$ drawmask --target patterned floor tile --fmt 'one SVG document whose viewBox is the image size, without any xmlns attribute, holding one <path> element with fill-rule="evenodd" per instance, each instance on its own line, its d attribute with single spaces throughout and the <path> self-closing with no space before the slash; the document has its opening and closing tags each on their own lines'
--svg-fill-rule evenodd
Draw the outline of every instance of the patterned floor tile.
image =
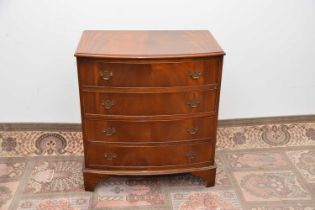
<svg viewBox="0 0 315 210">
<path fill-rule="evenodd" d="M 205 183 L 200 177 L 184 174 L 152 177 L 112 178 L 100 184 L 94 193 L 83 193 L 83 179 L 82 174 L 83 152 L 82 133 L 74 131 L 59 131 L 55 129 L 51 131 L 12 130 L 8 131 L 0 131 L 0 209 L 6 210 L 11 208 L 26 209 L 60 210 L 89 209 L 103 209 L 120 210 L 124 209 L 155 210 L 177 209 L 184 210 L 211 209 L 234 210 L 242 208 L 256 210 L 315 210 L 315 174 L 314 170 L 315 132 L 315 122 L 305 121 L 262 123 L 248 125 L 230 126 L 230 125 L 218 127 L 217 144 L 217 174 L 215 187 L 205 188 Z"/>
<path fill-rule="evenodd" d="M 6 157 L 25 156 L 52 155 L 54 156 L 59 155 L 83 155 L 83 151 L 82 132 L 55 132 L 33 131 L 20 131 L 14 132 L 0 132 L 0 157 Z"/>
<path fill-rule="evenodd" d="M 72 196 L 74 197 L 66 198 L 56 198 L 46 199 L 48 198 L 40 199 L 25 199 L 19 202 L 17 210 L 87 210 L 89 206 L 89 204 L 90 196 Z"/>
<path fill-rule="evenodd" d="M 241 149 L 264 148 L 294 146 L 315 145 L 315 122 L 310 122 L 308 123 L 290 123 L 268 124 L 248 126 L 228 127 L 219 127 L 217 133 L 217 149 Z"/>
<path fill-rule="evenodd" d="M 254 170 L 275 169 L 288 168 L 289 164 L 287 160 L 286 159 L 284 154 L 279 152 L 261 151 L 243 151 L 239 152 L 234 152 L 228 153 L 226 154 L 227 164 L 234 170 L 243 169 Z"/>
<path fill-rule="evenodd" d="M 169 192 L 194 191 L 207 189 L 203 180 L 199 177 L 193 176 L 190 174 L 178 174 L 176 175 L 172 175 L 151 177 L 129 178 L 131 179 L 123 178 L 112 178 L 103 182 L 96 190 L 97 195 L 93 207 L 97 209 L 121 207 L 130 208 L 130 207 L 145 208 L 166 208 L 168 205 Z M 225 173 L 218 174 L 217 182 L 216 186 L 231 185 Z"/>
<path fill-rule="evenodd" d="M 217 191 L 195 192 L 175 192 L 171 193 L 172 206 L 174 210 L 209 210 L 214 209 L 235 210 L 242 209 L 239 201 L 237 197 L 235 192 L 230 190 L 225 190 L 223 191 Z"/>
<path fill-rule="evenodd" d="M 293 162 L 296 167 L 300 172 L 307 182 L 311 183 L 315 183 L 315 150 L 300 150 L 298 151 L 288 151 L 287 153 L 289 157 Z"/>
<path fill-rule="evenodd" d="M 306 189 L 302 187 L 296 176 L 290 171 L 272 172 L 260 172 L 262 171 L 254 172 L 246 172 L 234 172 L 234 177 L 235 177 L 242 192 L 243 196 L 246 201 L 281 201 L 290 200 L 294 201 L 303 200 L 311 200 L 311 195 Z"/>
<path fill-rule="evenodd" d="M 83 185 L 82 164 L 82 160 L 56 160 L 52 159 L 50 160 L 39 160 L 35 162 L 35 165 L 31 172 L 31 174 L 24 192 L 34 194 L 45 193 L 64 192 L 83 191 Z"/>
<path fill-rule="evenodd" d="M 301 150 L 297 151 L 288 151 L 287 154 L 294 164 L 296 168 L 300 173 L 305 180 L 309 185 L 309 186 L 314 193 L 315 193 L 315 150 Z"/>
<path fill-rule="evenodd" d="M 26 161 L 20 158 L 0 158 L 0 181 L 4 181 L 15 180 L 19 179 L 23 174 L 26 166 Z"/>
<path fill-rule="evenodd" d="M 160 179 L 161 182 L 171 190 L 177 190 L 178 188 L 183 189 L 189 189 L 193 188 L 204 187 L 205 186 L 205 182 L 200 177 L 194 176 L 190 174 L 178 174 L 176 175 L 162 176 Z"/>
<path fill-rule="evenodd" d="M 9 209 L 9 207 L 11 203 L 18 185 L 20 183 L 18 182 L 8 182 L 4 183 L 0 183 L 0 210 L 5 210 Z"/>
<path fill-rule="evenodd" d="M 231 184 L 231 183 L 227 175 L 222 162 L 218 157 L 216 160 L 217 167 L 216 174 L 216 186 L 230 186 Z"/>
<path fill-rule="evenodd" d="M 113 177 L 107 180 L 97 187 L 96 191 L 96 198 L 93 205 L 93 209 L 116 208 L 114 207 L 120 208 L 135 207 L 139 208 L 146 207 L 166 207 L 167 203 L 167 199 L 166 196 L 162 190 L 162 185 L 158 177 L 143 178 L 139 177 L 126 179 L 126 178 Z"/>
<path fill-rule="evenodd" d="M 286 205 L 282 204 L 284 205 L 267 206 L 253 207 L 249 209 L 251 210 L 315 210 L 315 205 L 309 204 L 296 204 Z"/>
<path fill-rule="evenodd" d="M 197 176 L 194 176 L 189 173 L 184 173 L 186 174 L 178 174 L 174 175 L 162 176 L 160 178 L 161 183 L 169 188 L 169 190 L 180 188 L 180 189 L 203 188 L 206 184 L 203 179 Z M 216 174 L 216 181 L 215 185 L 218 186 L 228 186 L 232 185 L 224 169 L 222 161 L 218 158 L 216 160 L 217 167 Z"/>
</svg>

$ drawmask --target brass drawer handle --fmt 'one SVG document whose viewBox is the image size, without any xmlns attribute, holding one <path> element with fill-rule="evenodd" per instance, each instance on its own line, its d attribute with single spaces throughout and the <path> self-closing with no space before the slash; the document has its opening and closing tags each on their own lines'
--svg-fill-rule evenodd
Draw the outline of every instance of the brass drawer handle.
<svg viewBox="0 0 315 210">
<path fill-rule="evenodd" d="M 105 153 L 104 156 L 107 160 L 112 160 L 116 158 L 117 158 L 117 154 L 116 153 L 108 152 L 110 153 Z"/>
<path fill-rule="evenodd" d="M 197 133 L 199 129 L 198 127 L 190 127 L 192 128 L 188 128 L 187 131 L 189 134 L 193 135 Z"/>
<path fill-rule="evenodd" d="M 201 101 L 195 100 L 191 100 L 186 103 L 192 108 L 197 108 L 199 106 L 200 102 Z"/>
<path fill-rule="evenodd" d="M 113 100 L 107 99 L 109 100 L 105 100 L 105 102 L 103 99 L 102 104 L 104 107 L 104 108 L 108 110 L 112 108 L 113 105 L 114 107 L 115 103 Z"/>
<path fill-rule="evenodd" d="M 197 156 L 198 155 L 196 151 L 193 150 L 189 151 L 187 154 L 186 152 L 186 157 L 189 158 L 190 161 L 193 161 Z"/>
<path fill-rule="evenodd" d="M 188 74 L 192 79 L 197 79 L 201 77 L 202 76 L 202 72 L 199 70 L 195 70 L 197 71 L 189 71 Z"/>
<path fill-rule="evenodd" d="M 102 79 L 107 81 L 111 79 L 113 75 L 113 72 L 111 71 L 106 70 L 102 70 L 98 73 L 100 73 L 100 76 Z"/>
<path fill-rule="evenodd" d="M 116 133 L 116 129 L 114 128 L 107 128 L 104 130 L 103 131 L 106 135 L 107 136 L 111 136 Z"/>
</svg>

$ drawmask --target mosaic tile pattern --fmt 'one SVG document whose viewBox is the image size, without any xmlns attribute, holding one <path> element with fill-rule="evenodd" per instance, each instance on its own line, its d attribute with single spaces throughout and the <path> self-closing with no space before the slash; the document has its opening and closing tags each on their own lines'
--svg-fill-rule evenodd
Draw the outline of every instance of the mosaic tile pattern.
<svg viewBox="0 0 315 210">
<path fill-rule="evenodd" d="M 235 172 L 234 175 L 241 189 L 243 196 L 246 201 L 264 201 L 268 202 L 273 201 L 296 200 L 311 200 L 311 194 L 306 189 L 302 187 L 295 174 L 290 171 L 276 172 L 256 172 L 251 171 L 247 172 Z"/>
<path fill-rule="evenodd" d="M 231 207 L 239 207 L 240 205 L 235 193 L 228 191 L 216 192 L 213 194 L 212 189 L 214 188 L 204 188 L 205 182 L 198 177 L 192 176 L 189 174 L 182 174 L 180 175 L 175 175 L 155 177 L 145 178 L 147 177 L 128 178 L 112 178 L 98 185 L 96 192 L 93 208 L 97 209 L 125 207 L 134 207 L 146 209 L 153 207 L 157 209 L 168 209 L 171 207 L 169 202 L 170 198 L 174 209 L 178 208 L 182 201 L 187 201 L 185 205 L 187 207 L 182 207 L 179 209 L 190 209 L 189 205 L 193 202 L 194 198 L 198 198 L 201 203 L 203 199 L 208 202 L 214 202 L 216 203 L 202 208 L 218 207 L 223 204 L 232 208 L 229 209 L 240 209 Z M 216 187 L 218 187 L 230 182 L 227 180 L 223 179 L 223 182 L 219 182 Z M 227 204 L 224 199 L 231 199 L 231 198 L 235 199 L 231 206 L 229 201 Z M 198 194 L 198 190 L 203 191 L 203 194 Z M 214 200 L 210 199 L 213 195 L 215 196 Z M 197 207 L 202 209 L 200 205 Z"/>
<path fill-rule="evenodd" d="M 19 183 L 17 182 L 7 182 L 5 183 L 0 183 L 0 210 L 4 210 L 8 209 L 14 197 L 17 187 Z"/>
<path fill-rule="evenodd" d="M 10 132 L 0 132 L 0 153 L 1 157 L 38 156 L 58 156 L 63 155 L 68 156 L 79 155 L 83 155 L 83 151 L 82 132 L 56 132 L 34 131 L 12 131 Z"/>
<path fill-rule="evenodd" d="M 286 159 L 284 155 L 284 154 L 278 152 L 264 151 L 266 152 L 254 151 L 249 152 L 247 151 L 243 151 L 235 153 L 230 153 L 226 154 L 227 161 L 229 166 L 235 170 L 240 169 L 240 170 L 249 169 L 260 169 L 260 170 L 285 168 L 289 167 L 289 163 Z"/>
<path fill-rule="evenodd" d="M 287 205 L 288 204 L 284 205 L 272 206 L 268 206 L 254 207 L 249 209 L 252 210 L 315 210 L 315 209 L 314 205 L 310 204 L 311 205 L 295 204 L 291 204 Z"/>
<path fill-rule="evenodd" d="M 292 160 L 296 167 L 302 175 L 306 180 L 307 182 L 315 184 L 315 150 L 301 150 L 299 151 L 288 151 L 287 153 L 290 159 Z"/>
<path fill-rule="evenodd" d="M 226 169 L 225 170 L 223 164 L 222 160 L 218 157 L 216 159 L 217 168 L 216 173 L 216 186 L 230 186 L 231 184 L 231 183 L 228 177 Z"/>
<path fill-rule="evenodd" d="M 217 149 L 241 149 L 264 148 L 281 147 L 292 146 L 315 145 L 315 123 L 314 122 L 310 123 L 298 123 L 276 124 L 255 125 L 251 126 L 229 127 L 223 127 L 218 129 L 217 140 Z"/>
<path fill-rule="evenodd" d="M 26 163 L 25 160 L 21 159 L 13 158 L 0 158 L 0 180 L 15 180 L 21 177 L 23 174 L 26 167 Z"/>
<path fill-rule="evenodd" d="M 287 153 L 288 157 L 289 157 L 295 166 L 298 171 L 301 175 L 306 181 L 311 190 L 311 191 L 315 193 L 315 149 L 311 150 L 307 150 L 289 151 Z"/>
<path fill-rule="evenodd" d="M 133 178 L 127 179 L 117 178 L 113 178 L 98 186 L 98 188 L 96 191 L 96 201 L 93 207 L 95 209 L 99 209 L 119 207 L 128 207 L 132 206 L 137 207 L 152 207 L 150 206 L 166 207 L 167 197 L 162 190 L 162 184 L 158 178 L 153 178 L 149 179 L 145 178 Z"/>
<path fill-rule="evenodd" d="M 241 209 L 241 206 L 239 200 L 238 200 L 235 192 L 228 190 L 225 190 L 221 191 L 198 192 L 181 192 L 171 193 L 171 194 L 173 209 L 184 210 L 211 209 L 215 209 L 236 210 Z"/>
<path fill-rule="evenodd" d="M 49 199 L 45 198 L 41 199 L 26 199 L 19 202 L 17 210 L 83 210 L 88 209 L 89 206 L 90 196 L 74 196 L 70 198 L 53 198 Z"/>
<path fill-rule="evenodd" d="M 239 209 L 252 210 L 315 210 L 315 122 L 302 122 L 282 123 L 278 123 L 237 126 L 223 126 L 218 129 L 217 152 L 217 175 L 215 187 L 205 188 L 205 183 L 201 178 L 186 174 L 146 177 L 113 177 L 99 184 L 93 193 L 84 191 L 82 173 L 83 157 L 82 133 L 73 131 L 30 131 L 0 131 L 0 210 L 33 210 L 37 209 L 50 210 L 81 210 L 85 209 L 140 210 L 206 210 L 210 209 L 233 210 Z"/>
<path fill-rule="evenodd" d="M 40 193 L 63 192 L 69 192 L 82 191 L 83 185 L 82 164 L 82 160 L 49 160 L 45 161 L 36 161 L 34 166 L 32 170 L 25 190 L 23 191 L 26 193 L 31 193 L 36 194 Z"/>
</svg>

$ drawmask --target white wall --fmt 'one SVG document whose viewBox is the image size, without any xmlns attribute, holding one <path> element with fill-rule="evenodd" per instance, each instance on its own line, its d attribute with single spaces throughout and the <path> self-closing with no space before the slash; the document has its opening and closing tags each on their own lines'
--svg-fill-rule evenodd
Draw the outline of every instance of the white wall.
<svg viewBox="0 0 315 210">
<path fill-rule="evenodd" d="M 220 119 L 233 118 L 311 114 L 315 114 L 315 1 L 311 0 L 239 0 L 194 1 L 176 0 L 161 0 L 157 1 L 139 0 L 128 1 L 118 0 L 109 1 L 99 0 L 95 1 L 79 0 L 36 0 L 30 1 L 8 0 L 0 0 L 0 122 L 80 122 L 79 99 L 74 52 L 81 33 L 84 29 L 209 29 L 215 36 L 227 54 L 225 58 L 220 109 Z"/>
</svg>

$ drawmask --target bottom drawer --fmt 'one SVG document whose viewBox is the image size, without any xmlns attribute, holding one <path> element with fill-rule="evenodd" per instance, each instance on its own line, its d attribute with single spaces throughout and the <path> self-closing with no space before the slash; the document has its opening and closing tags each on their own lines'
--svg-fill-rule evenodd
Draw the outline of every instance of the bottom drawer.
<svg viewBox="0 0 315 210">
<path fill-rule="evenodd" d="M 86 142 L 86 167 L 96 168 L 113 167 L 121 167 L 126 166 L 130 167 L 149 166 L 158 166 L 187 165 L 197 163 L 209 162 L 210 164 L 214 164 L 214 152 L 215 142 L 208 142 L 184 144 L 165 144 L 157 146 L 120 146 L 103 143 L 96 143 Z"/>
</svg>

